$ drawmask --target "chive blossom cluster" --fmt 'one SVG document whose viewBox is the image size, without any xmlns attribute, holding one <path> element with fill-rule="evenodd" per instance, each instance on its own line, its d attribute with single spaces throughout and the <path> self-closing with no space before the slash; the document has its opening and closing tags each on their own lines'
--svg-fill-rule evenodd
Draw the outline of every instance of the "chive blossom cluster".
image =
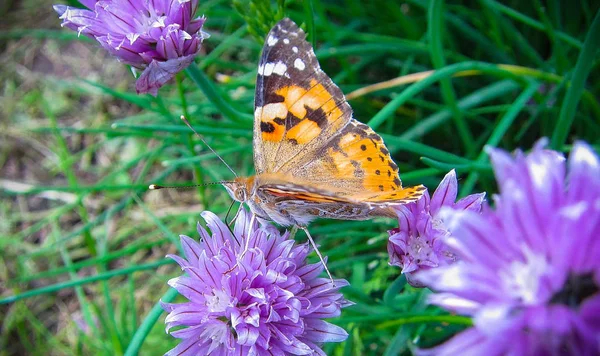
<svg viewBox="0 0 600 356">
<path fill-rule="evenodd" d="M 206 19 L 195 16 L 199 0 L 132 0 L 128 1 L 110 0 L 79 0 L 87 9 L 78 8 L 62 5 L 55 5 L 54 9 L 59 14 L 63 26 L 96 40 L 104 48 L 122 62 L 142 71 L 136 83 L 137 93 L 157 94 L 158 89 L 191 63 L 200 50 L 202 41 L 209 36 L 201 30 Z"/>
</svg>

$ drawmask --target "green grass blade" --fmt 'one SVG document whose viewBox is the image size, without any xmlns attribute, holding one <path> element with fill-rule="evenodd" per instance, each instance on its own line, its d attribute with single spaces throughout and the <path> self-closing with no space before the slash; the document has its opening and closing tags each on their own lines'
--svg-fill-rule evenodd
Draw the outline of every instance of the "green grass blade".
<svg viewBox="0 0 600 356">
<path fill-rule="evenodd" d="M 445 33 L 444 18 L 444 0 L 431 0 L 428 12 L 428 32 L 430 47 L 431 59 L 435 69 L 438 70 L 444 67 L 446 63 L 443 53 L 442 35 Z M 450 78 L 441 78 L 440 83 L 445 104 L 449 107 L 452 112 L 452 116 L 460 138 L 462 143 L 465 147 L 466 155 L 469 156 L 474 152 L 474 140 L 466 121 L 456 102 L 456 94 L 452 85 Z"/>
<path fill-rule="evenodd" d="M 152 329 L 163 312 L 160 302 L 155 304 L 135 333 L 125 352 L 124 356 L 137 356 L 145 339 Z M 172 301 L 178 294 L 177 290 L 171 288 L 159 299 L 163 302 L 168 303 Z"/>
<path fill-rule="evenodd" d="M 496 126 L 489 138 L 486 145 L 493 147 L 497 146 L 507 131 L 511 126 L 517 116 L 523 109 L 527 103 L 537 90 L 540 84 L 536 82 L 529 85 L 519 96 L 511 107 L 502 118 Z M 480 175 L 476 172 L 472 172 L 465 181 L 461 188 L 461 195 L 464 196 L 468 195 L 472 190 Z M 483 151 L 476 160 L 479 164 L 486 160 L 486 155 Z"/>
<path fill-rule="evenodd" d="M 553 133 L 551 141 L 551 147 L 555 149 L 560 150 L 567 140 L 573 121 L 576 109 L 584 89 L 585 82 L 594 64 L 596 55 L 600 46 L 600 11 L 599 9 L 588 32 L 582 49 L 577 60 L 571 84 L 568 88 L 560 113 L 558 121 Z"/>
<path fill-rule="evenodd" d="M 185 71 L 188 75 L 202 91 L 209 101 L 225 116 L 235 122 L 252 122 L 254 116 L 240 112 L 236 109 L 224 99 L 222 94 L 220 94 L 215 86 L 209 79 L 204 72 L 197 67 L 193 62 Z"/>
<path fill-rule="evenodd" d="M 57 292 L 63 289 L 77 287 L 86 284 L 112 278 L 118 276 L 127 275 L 138 271 L 155 269 L 160 266 L 167 264 L 174 263 L 170 260 L 165 259 L 153 262 L 110 271 L 92 276 L 88 277 L 75 279 L 65 282 L 58 283 L 43 287 L 38 288 L 10 296 L 0 299 L 0 305 L 3 304 L 13 303 L 19 300 L 25 299 L 45 294 Z"/>
</svg>

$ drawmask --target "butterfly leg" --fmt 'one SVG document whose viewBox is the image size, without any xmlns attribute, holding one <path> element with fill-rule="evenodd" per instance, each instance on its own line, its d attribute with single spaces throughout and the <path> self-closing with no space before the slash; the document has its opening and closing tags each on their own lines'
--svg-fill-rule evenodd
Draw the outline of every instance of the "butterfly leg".
<svg viewBox="0 0 600 356">
<path fill-rule="evenodd" d="M 234 270 L 237 267 L 239 267 L 239 261 L 242 260 L 246 252 L 248 251 L 249 247 L 249 243 L 251 234 L 253 230 L 253 225 L 256 219 L 256 215 L 252 212 L 250 223 L 248 227 L 248 231 L 246 236 L 241 236 L 242 240 L 244 244 L 244 248 L 241 253 L 236 259 L 237 260 L 235 264 L 228 270 L 223 274 L 227 274 Z M 233 235 L 236 240 L 237 240 L 234 233 Z M 239 214 L 239 209 L 238 212 Z"/>
<path fill-rule="evenodd" d="M 229 226 L 231 226 L 238 216 L 241 208 L 242 208 L 242 204 L 240 204 L 236 213 L 232 219 L 230 220 L 228 220 L 228 218 L 230 214 L 232 208 L 236 201 L 232 200 L 231 204 L 228 209 L 225 219 L 225 223 Z"/>
<path fill-rule="evenodd" d="M 241 242 L 240 242 L 232 229 L 231 225 L 235 222 L 239 215 L 241 208 L 242 210 L 242 205 L 241 203 L 236 213 L 232 219 L 232 220 L 228 222 L 228 217 L 235 201 L 232 201 L 232 203 L 229 208 L 226 215 L 225 220 L 226 225 L 234 238 L 239 245 L 241 245 Z"/>
<path fill-rule="evenodd" d="M 246 252 L 248 251 L 249 247 L 250 236 L 251 236 L 253 229 L 253 225 L 256 219 L 256 215 L 252 212 L 250 223 L 248 227 L 248 231 L 246 236 L 241 236 L 244 240 L 244 248 L 241 254 L 238 259 L 238 261 L 242 259 Z"/>
<path fill-rule="evenodd" d="M 335 283 L 331 274 L 327 266 L 326 262 L 320 252 L 316 244 L 312 238 L 306 227 L 300 226 L 299 228 L 303 230 L 306 233 L 307 237 L 315 251 L 324 267 L 326 272 L 328 275 L 330 279 L 333 286 L 335 287 Z"/>
<path fill-rule="evenodd" d="M 298 227 L 299 226 L 295 225 L 291 228 L 289 235 L 291 239 L 294 239 L 298 229 Z"/>
</svg>

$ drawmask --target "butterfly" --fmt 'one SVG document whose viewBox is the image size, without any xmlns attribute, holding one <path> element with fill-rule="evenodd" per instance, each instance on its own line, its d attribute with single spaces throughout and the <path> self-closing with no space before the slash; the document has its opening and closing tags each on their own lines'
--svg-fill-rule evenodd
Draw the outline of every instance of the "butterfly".
<svg viewBox="0 0 600 356">
<path fill-rule="evenodd" d="M 305 33 L 292 20 L 285 18 L 276 24 L 267 36 L 259 62 L 255 98 L 253 145 L 255 176 L 237 177 L 234 181 L 222 183 L 234 200 L 247 204 L 255 216 L 263 220 L 273 221 L 283 226 L 293 226 L 304 228 L 315 218 L 326 218 L 346 220 L 364 220 L 379 216 L 396 217 L 393 207 L 418 200 L 426 190 L 425 186 L 402 187 L 398 169 L 381 137 L 368 126 L 353 118 L 351 109 L 342 92 L 321 69 L 312 47 L 305 39 Z"/>
</svg>

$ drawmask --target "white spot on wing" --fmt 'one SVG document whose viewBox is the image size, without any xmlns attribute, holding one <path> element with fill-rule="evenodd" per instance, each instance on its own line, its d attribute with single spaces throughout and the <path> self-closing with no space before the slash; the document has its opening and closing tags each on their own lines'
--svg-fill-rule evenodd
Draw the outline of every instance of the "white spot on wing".
<svg viewBox="0 0 600 356">
<path fill-rule="evenodd" d="M 273 69 L 273 73 L 280 75 L 284 75 L 287 69 L 287 66 L 281 61 L 276 64 L 275 65 Z"/>
<path fill-rule="evenodd" d="M 264 65 L 264 69 L 263 74 L 265 76 L 270 76 L 272 74 L 273 70 L 273 69 L 275 65 L 274 63 L 267 63 Z"/>
<path fill-rule="evenodd" d="M 298 53 L 298 49 L 295 45 L 293 48 L 292 46 L 292 49 L 294 53 Z"/>
<path fill-rule="evenodd" d="M 265 76 L 269 76 L 274 73 L 278 75 L 282 76 L 286 73 L 287 67 L 283 62 L 280 61 L 276 63 L 269 63 L 261 64 L 258 68 L 258 74 Z"/>
<path fill-rule="evenodd" d="M 269 35 L 268 39 L 267 37 L 267 42 L 268 46 L 273 46 L 278 42 L 278 38 L 272 35 Z"/>
<path fill-rule="evenodd" d="M 284 44 L 289 44 L 290 43 L 289 39 L 286 38 L 283 40 Z"/>
<path fill-rule="evenodd" d="M 305 69 L 305 63 L 299 58 L 297 58 L 294 62 L 294 67 L 301 71 Z"/>
<path fill-rule="evenodd" d="M 255 110 L 255 117 L 262 115 L 263 118 L 267 118 L 270 121 L 278 117 L 281 118 L 285 118 L 287 114 L 287 106 L 283 103 L 271 103 L 261 107 L 263 108 L 257 107 Z"/>
</svg>

